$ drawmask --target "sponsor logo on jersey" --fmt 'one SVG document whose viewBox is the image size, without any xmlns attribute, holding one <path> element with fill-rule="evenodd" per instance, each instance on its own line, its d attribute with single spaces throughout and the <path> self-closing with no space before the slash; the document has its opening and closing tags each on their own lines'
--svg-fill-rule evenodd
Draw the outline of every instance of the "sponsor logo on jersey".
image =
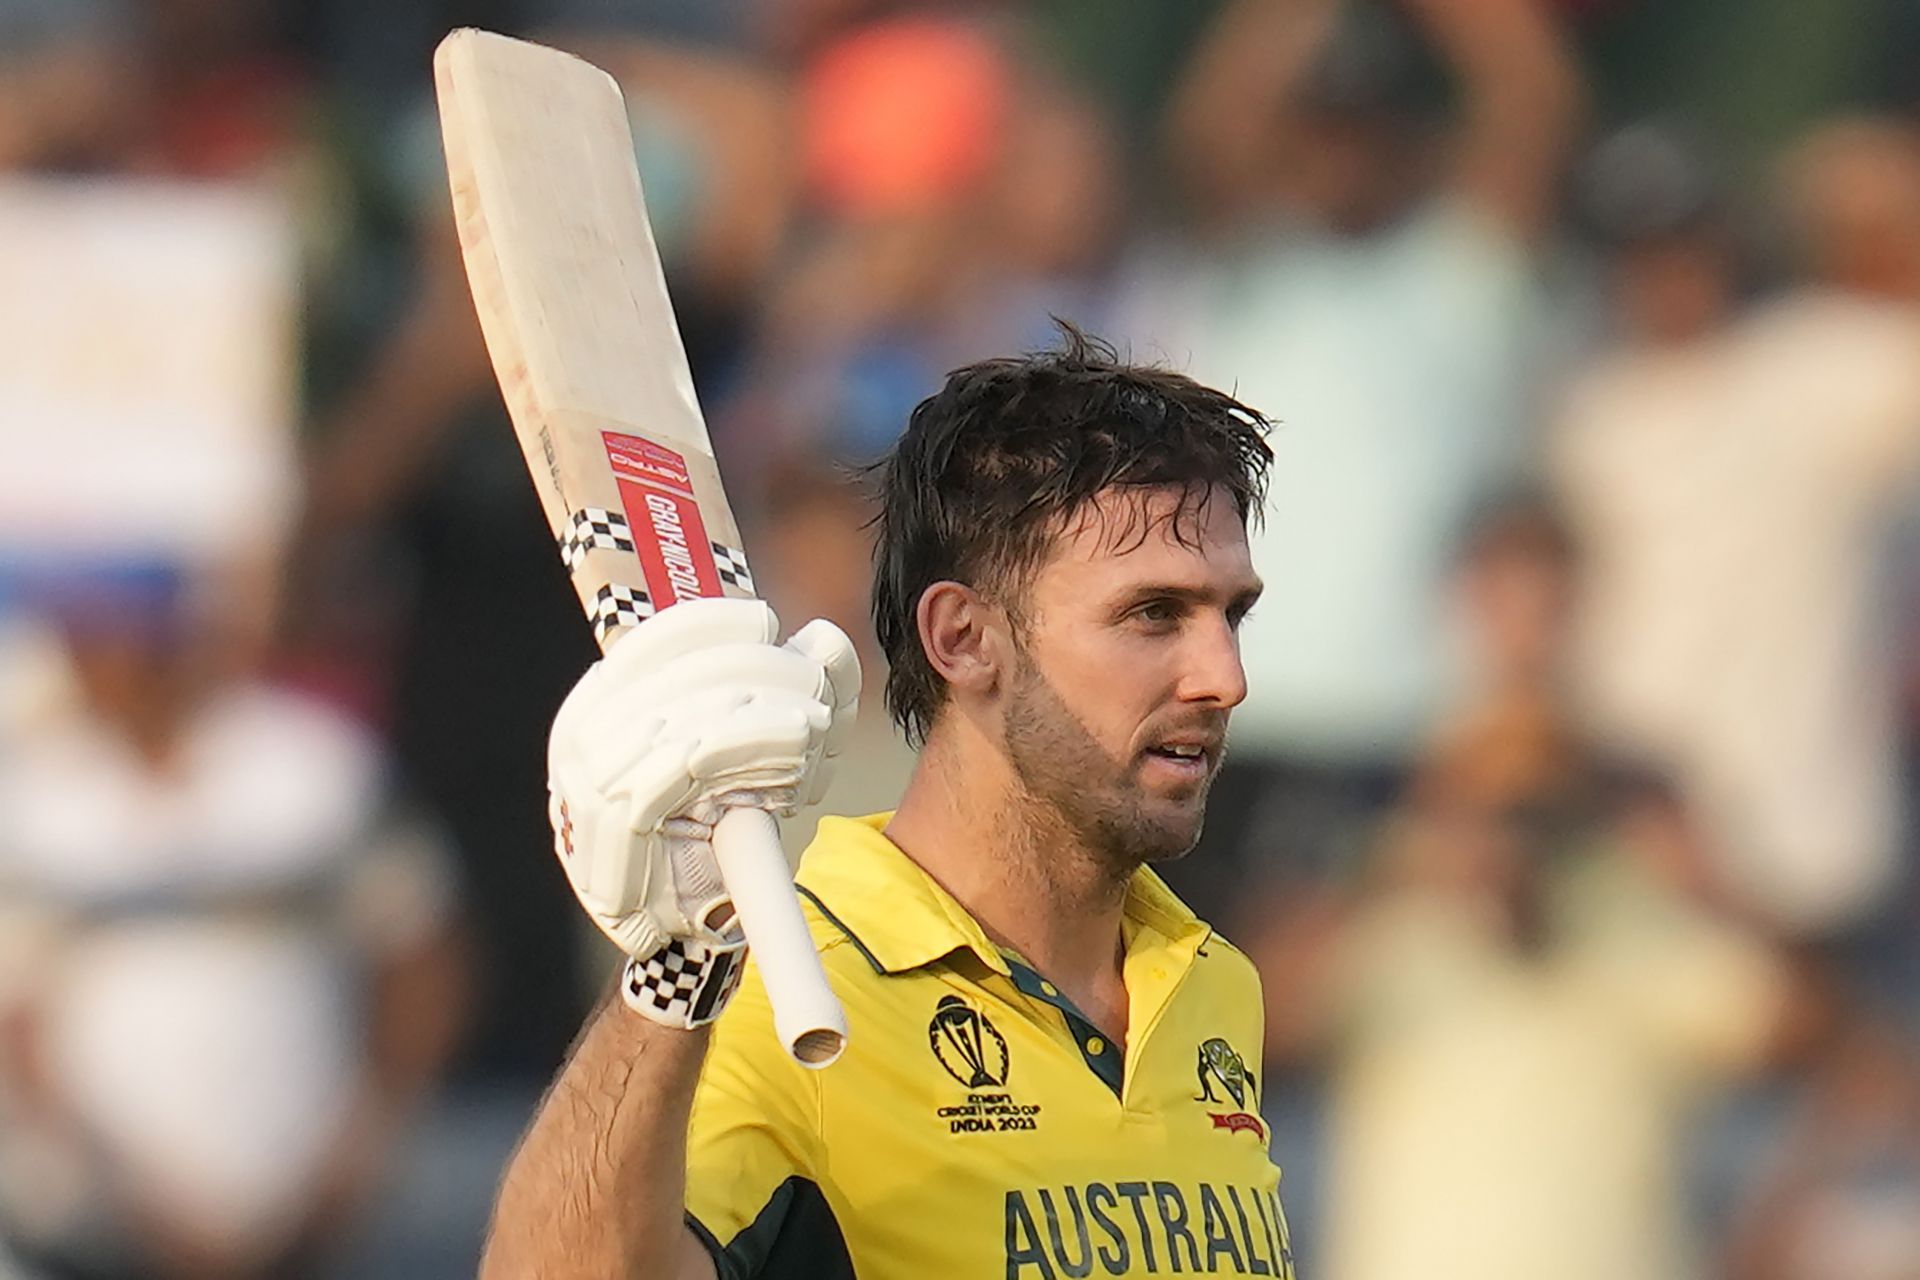
<svg viewBox="0 0 1920 1280">
<path fill-rule="evenodd" d="M 1251 1131 L 1264 1142 L 1266 1135 L 1264 1125 L 1254 1112 L 1257 1108 L 1257 1086 L 1242 1057 L 1223 1038 L 1213 1037 L 1202 1042 L 1198 1049 L 1196 1072 L 1200 1093 L 1195 1096 L 1194 1101 L 1219 1104 L 1230 1103 L 1232 1110 L 1208 1113 L 1215 1128 L 1232 1132 Z"/>
</svg>

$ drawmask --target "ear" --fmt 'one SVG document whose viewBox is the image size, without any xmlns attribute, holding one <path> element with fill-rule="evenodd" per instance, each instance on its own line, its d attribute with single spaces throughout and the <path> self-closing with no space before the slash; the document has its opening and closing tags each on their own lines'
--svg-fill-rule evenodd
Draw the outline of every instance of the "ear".
<svg viewBox="0 0 1920 1280">
<path fill-rule="evenodd" d="M 916 615 L 919 638 L 929 664 L 957 695 L 987 695 L 996 690 L 1011 652 L 1005 614 L 970 587 L 954 581 L 940 581 L 928 587 L 919 598 Z"/>
</svg>

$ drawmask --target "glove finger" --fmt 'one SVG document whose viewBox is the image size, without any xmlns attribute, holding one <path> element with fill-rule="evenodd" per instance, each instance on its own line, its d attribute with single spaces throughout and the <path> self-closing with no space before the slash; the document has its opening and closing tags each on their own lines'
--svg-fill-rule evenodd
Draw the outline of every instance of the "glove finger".
<svg viewBox="0 0 1920 1280">
<path fill-rule="evenodd" d="M 783 765 L 744 768 L 724 771 L 706 780 L 702 786 L 701 798 L 696 804 L 712 805 L 716 814 L 729 806 L 761 808 L 777 815 L 791 813 L 797 809 L 801 769 L 790 760 Z"/>
<path fill-rule="evenodd" d="M 822 749 L 823 756 L 829 758 L 841 755 L 856 728 L 862 676 L 857 650 L 844 631 L 827 619 L 814 619 L 787 641 L 787 646 L 807 654 L 825 669 L 830 689 L 829 694 L 835 713 Z"/>
<path fill-rule="evenodd" d="M 564 781 L 571 793 L 591 792 L 609 793 L 619 789 L 619 780 L 635 769 L 648 754 L 658 748 L 664 723 L 657 714 L 618 723 L 600 721 L 592 725 L 577 725 L 564 734 L 557 728 L 550 742 L 548 758 L 549 777 Z"/>
<path fill-rule="evenodd" d="M 602 791 L 612 794 L 637 790 L 643 783 L 636 779 L 653 777 L 645 760 L 657 750 L 677 742 L 682 756 L 705 727 L 726 721 L 754 696 L 751 685 L 698 683 L 658 697 L 626 696 L 609 707 L 597 740 L 580 746 L 578 754 L 583 766 L 581 776 Z"/>
<path fill-rule="evenodd" d="M 639 794 L 649 787 L 669 787 L 684 771 L 687 779 L 709 777 L 688 759 L 700 744 L 729 724 L 758 724 L 767 706 L 786 706 L 823 728 L 827 715 L 824 707 L 810 699 L 790 694 L 759 695 L 738 687 L 702 688 L 676 699 L 665 711 L 666 730 L 682 736 L 654 739 L 632 758 L 608 756 L 608 767 L 593 780 L 602 792 L 611 795 Z M 654 808 L 650 816 L 653 822 L 680 812 L 678 807 Z M 718 769 L 735 767 L 730 763 L 714 766 Z M 779 759 L 785 761 L 788 753 L 782 752 Z"/>
<path fill-rule="evenodd" d="M 602 822 L 590 833 L 591 847 L 580 849 L 581 856 L 569 864 L 570 877 L 584 902 L 597 914 L 616 917 L 628 914 L 644 905 L 648 887 L 647 840 L 622 829 L 618 822 Z"/>
<path fill-rule="evenodd" d="M 848 707 L 856 702 L 861 689 L 862 675 L 857 650 L 845 631 L 828 619 L 816 618 L 805 625 L 790 638 L 784 647 L 804 655 L 824 669 L 831 689 L 830 703 L 837 709 Z"/>
<path fill-rule="evenodd" d="M 591 916 L 599 928 L 624 953 L 639 958 L 650 956 L 666 946 L 670 940 L 646 912 L 633 912 L 619 916 L 605 916 L 595 913 Z"/>
<path fill-rule="evenodd" d="M 845 660 L 833 656 L 836 638 L 845 645 L 844 634 L 827 622 L 808 629 L 840 674 L 800 648 L 757 643 L 726 643 L 673 658 L 656 669 L 640 672 L 632 662 L 617 668 L 610 659 L 592 669 L 569 695 L 556 719 L 549 759 L 551 772 L 564 776 L 563 759 L 580 764 L 593 785 L 605 787 L 634 766 L 666 725 L 697 724 L 726 711 L 729 694 L 778 692 L 838 700 L 834 679 L 857 678 L 858 664 L 849 646 L 842 650 Z M 627 650 L 629 640 L 615 648 Z"/>
<path fill-rule="evenodd" d="M 655 690 L 623 689 L 596 710 L 592 723 L 582 725 L 564 741 L 565 755 L 559 737 L 550 753 L 550 772 L 581 781 L 610 794 L 632 789 L 625 780 L 633 771 L 643 769 L 645 758 L 668 742 L 688 740 L 701 726 L 726 715 L 746 697 L 745 690 L 708 685 L 687 686 L 671 693 Z M 561 765 L 571 763 L 572 768 L 562 775 Z"/>
<path fill-rule="evenodd" d="M 617 754 L 621 740 L 647 741 L 638 732 L 647 722 L 681 724 L 680 700 L 714 691 L 774 691 L 816 698 L 824 693 L 821 669 L 811 659 L 781 647 L 763 644 L 728 644 L 680 657 L 643 676 L 630 676 L 622 683 L 603 682 L 590 722 L 582 725 L 582 732 L 595 734 L 606 741 L 599 752 Z"/>
<path fill-rule="evenodd" d="M 732 771 L 748 769 L 778 771 L 790 769 L 796 777 L 818 732 L 804 705 L 787 700 L 754 699 L 705 731 L 687 758 L 686 769 L 701 784 Z"/>
<path fill-rule="evenodd" d="M 657 674 L 650 684 L 671 691 L 705 686 L 734 687 L 790 693 L 821 701 L 829 692 L 820 665 L 805 655 L 780 646 L 747 644 L 720 646 L 676 659 Z"/>
<path fill-rule="evenodd" d="M 651 832 L 665 819 L 678 813 L 700 791 L 688 763 L 691 742 L 671 741 L 659 744 L 624 774 L 612 791 L 627 798 L 628 807 L 624 824 L 624 834 Z"/>
<path fill-rule="evenodd" d="M 758 808 L 776 814 L 791 808 L 796 800 L 792 785 L 783 786 L 776 782 L 758 782 L 742 774 L 738 780 L 729 777 L 726 786 L 713 788 L 703 798 L 703 803 L 709 806 L 716 819 L 732 808 Z"/>
<path fill-rule="evenodd" d="M 657 669 L 682 656 L 729 644 L 769 644 L 778 636 L 778 621 L 772 609 L 762 601 L 719 597 L 684 602 L 662 611 L 625 635 L 598 664 L 609 677 L 621 683 Z"/>
<path fill-rule="evenodd" d="M 828 760 L 836 758 L 844 753 L 857 728 L 859 712 L 858 700 L 837 711 L 832 718 L 821 744 L 821 759 Z"/>
<path fill-rule="evenodd" d="M 696 804 L 688 812 L 680 813 L 666 819 L 661 823 L 660 832 L 665 838 L 711 842 L 713 823 L 717 818 L 718 812 L 708 808 L 706 816 L 700 816 L 692 811 L 701 810 L 704 806 Z"/>
</svg>

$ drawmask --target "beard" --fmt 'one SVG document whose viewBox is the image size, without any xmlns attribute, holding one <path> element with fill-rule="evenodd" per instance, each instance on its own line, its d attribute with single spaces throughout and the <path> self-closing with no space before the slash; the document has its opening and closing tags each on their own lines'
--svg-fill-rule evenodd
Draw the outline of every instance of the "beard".
<svg viewBox="0 0 1920 1280">
<path fill-rule="evenodd" d="M 1183 802 L 1147 792 L 1137 777 L 1138 761 L 1117 759 L 1105 749 L 1035 665 L 1022 655 L 1011 677 L 1004 726 L 1004 746 L 1015 773 L 1035 805 L 1039 828 L 1062 827 L 1119 878 L 1148 863 L 1176 859 L 1191 851 L 1199 840 L 1211 774 L 1199 784 L 1198 794 Z"/>
</svg>

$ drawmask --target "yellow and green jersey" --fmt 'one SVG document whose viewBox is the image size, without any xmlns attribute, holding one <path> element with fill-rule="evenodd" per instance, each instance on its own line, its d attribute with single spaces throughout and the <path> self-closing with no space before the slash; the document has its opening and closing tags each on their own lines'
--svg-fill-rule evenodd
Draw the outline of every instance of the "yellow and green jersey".
<svg viewBox="0 0 1920 1280">
<path fill-rule="evenodd" d="M 687 1200 L 689 1223 L 711 1252 L 723 1278 L 830 1276 L 1047 1280 L 1193 1273 L 1293 1277 L 1291 1252 L 1257 1097 L 1263 1021 L 1258 979 L 1249 961 L 1201 922 L 1148 870 L 1135 874 L 1123 920 L 1130 1043 L 1112 1045 L 1043 977 L 995 946 L 963 908 L 882 834 L 883 818 L 823 819 L 798 875 L 814 937 L 850 1025 L 846 1055 L 824 1071 L 802 1069 L 779 1050 L 764 989 L 753 966 L 717 1027 L 692 1112 Z"/>
</svg>

